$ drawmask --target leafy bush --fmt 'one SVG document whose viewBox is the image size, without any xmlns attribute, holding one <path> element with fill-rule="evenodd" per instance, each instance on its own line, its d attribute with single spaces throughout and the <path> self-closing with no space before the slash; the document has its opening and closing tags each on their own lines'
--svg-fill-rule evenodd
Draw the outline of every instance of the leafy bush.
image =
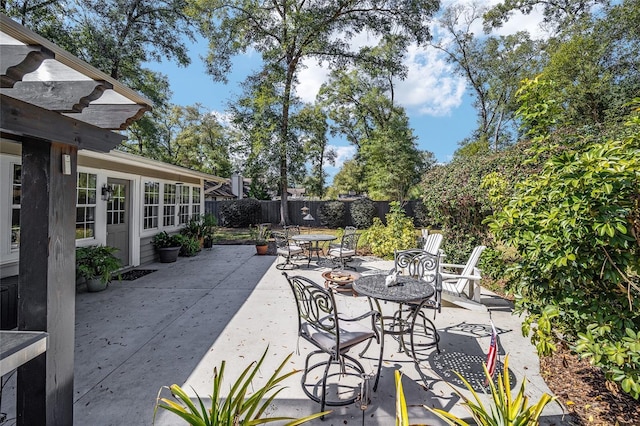
<svg viewBox="0 0 640 426">
<path fill-rule="evenodd" d="M 423 204 L 418 211 L 424 210 L 423 214 L 428 215 L 427 227 L 440 229 L 444 235 L 443 248 L 450 262 L 465 262 L 473 247 L 481 244 L 490 246 L 487 226 L 482 222 L 499 206 L 495 200 L 510 198 L 516 183 L 524 177 L 536 172 L 540 167 L 539 162 L 526 161 L 530 156 L 527 150 L 531 144 L 527 142 L 520 143 L 503 151 L 479 154 L 472 156 L 458 156 L 450 163 L 434 167 L 424 175 L 421 185 L 423 189 Z M 486 176 L 492 176 L 493 180 L 489 183 L 501 183 L 499 187 L 485 183 Z"/>
<path fill-rule="evenodd" d="M 196 255 L 201 249 L 199 240 L 192 237 L 186 235 L 178 234 L 181 244 L 179 255 L 182 256 L 188 257 Z"/>
<path fill-rule="evenodd" d="M 385 216 L 387 224 L 386 227 L 379 218 L 374 218 L 372 226 L 363 233 L 363 245 L 369 246 L 372 253 L 376 256 L 391 260 L 394 256 L 394 250 L 402 250 L 416 247 L 416 234 L 412 219 L 406 216 L 404 211 L 398 202 L 390 202 L 390 212 Z"/>
<path fill-rule="evenodd" d="M 157 234 L 152 238 L 151 242 L 156 249 L 165 248 L 178 247 L 182 245 L 182 235 L 177 234 L 169 235 L 166 231 L 162 231 Z"/>
<path fill-rule="evenodd" d="M 416 227 L 433 229 L 438 228 L 432 220 L 431 215 L 425 205 L 423 201 L 417 201 L 414 206 L 414 223 Z"/>
<path fill-rule="evenodd" d="M 582 135 L 583 143 L 566 148 L 562 153 L 548 160 L 539 174 L 530 177 L 515 187 L 515 194 L 488 223 L 496 237 L 515 249 L 520 257 L 514 268 L 518 310 L 527 313 L 524 332 L 533 332 L 532 340 L 542 355 L 555 350 L 555 342 L 561 339 L 573 345 L 576 351 L 603 369 L 608 378 L 617 382 L 636 399 L 640 396 L 640 346 L 628 330 L 638 330 L 640 326 L 640 202 L 639 186 L 640 166 L 640 117 L 636 115 L 619 131 L 620 137 L 602 141 L 600 135 L 587 131 Z"/>
<path fill-rule="evenodd" d="M 221 205 L 219 214 L 222 225 L 229 227 L 248 227 L 250 224 L 260 222 L 261 212 L 261 205 L 258 200 L 251 198 L 242 198 L 244 199 L 234 200 Z"/>
<path fill-rule="evenodd" d="M 318 212 L 320 223 L 325 226 L 335 229 L 344 226 L 346 209 L 344 203 L 339 201 L 330 201 L 322 204 L 319 208 L 319 212 Z"/>
<path fill-rule="evenodd" d="M 373 222 L 373 218 L 377 216 L 377 210 L 373 201 L 367 198 L 364 198 L 353 201 L 350 206 L 350 213 L 354 224 L 357 228 L 362 229 L 369 228 Z"/>
<path fill-rule="evenodd" d="M 76 276 L 88 279 L 98 279 L 104 283 L 111 281 L 113 274 L 122 267 L 120 259 L 114 255 L 118 250 L 117 248 L 108 246 L 92 246 L 80 247 L 76 249 Z"/>
</svg>

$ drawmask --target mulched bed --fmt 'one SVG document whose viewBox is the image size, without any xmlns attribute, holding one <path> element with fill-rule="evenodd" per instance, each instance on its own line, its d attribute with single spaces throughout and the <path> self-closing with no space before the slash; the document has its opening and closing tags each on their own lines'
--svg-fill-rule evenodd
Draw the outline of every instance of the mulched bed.
<svg viewBox="0 0 640 426">
<path fill-rule="evenodd" d="M 635 400 L 612 384 L 608 382 L 600 369 L 591 365 L 588 360 L 582 360 L 567 349 L 560 349 L 553 356 L 541 358 L 540 363 L 542 375 L 550 389 L 571 414 L 579 421 L 574 424 L 587 425 L 638 425 L 640 421 L 640 402 Z"/>
<path fill-rule="evenodd" d="M 136 270 L 131 270 L 121 274 L 120 277 L 123 280 L 131 281 L 151 273 L 156 271 L 157 270 L 143 269 L 140 269 Z"/>
</svg>

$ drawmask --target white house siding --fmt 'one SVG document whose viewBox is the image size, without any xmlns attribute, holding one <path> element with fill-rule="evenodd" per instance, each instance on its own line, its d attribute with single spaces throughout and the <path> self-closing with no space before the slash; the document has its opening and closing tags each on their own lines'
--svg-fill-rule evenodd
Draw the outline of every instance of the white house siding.
<svg viewBox="0 0 640 426">
<path fill-rule="evenodd" d="M 204 213 L 204 180 L 223 180 L 223 179 L 187 169 L 119 152 L 104 154 L 80 150 L 78 154 L 78 173 L 88 173 L 96 176 L 95 222 L 94 236 L 87 238 L 76 239 L 76 246 L 97 245 L 105 245 L 107 238 L 107 201 L 101 199 L 101 189 L 109 179 L 120 179 L 129 182 L 130 217 L 129 228 L 129 266 L 138 266 L 155 260 L 155 253 L 150 243 L 151 238 L 157 233 L 164 230 L 170 233 L 178 232 L 181 227 L 177 216 L 180 211 L 180 205 L 176 204 L 174 225 L 164 226 L 163 221 L 164 204 L 163 195 L 164 186 L 177 184 L 181 188 L 188 188 L 193 198 L 193 188 L 200 188 L 200 203 L 194 203 L 192 197 L 188 209 L 190 218 L 199 206 L 200 215 Z M 1 140 L 0 148 L 0 278 L 18 274 L 19 248 L 11 246 L 11 230 L 13 170 L 14 164 L 21 164 L 20 145 L 9 141 Z M 157 182 L 159 186 L 158 226 L 148 229 L 144 228 L 144 208 L 143 199 L 145 191 L 145 182 Z"/>
</svg>

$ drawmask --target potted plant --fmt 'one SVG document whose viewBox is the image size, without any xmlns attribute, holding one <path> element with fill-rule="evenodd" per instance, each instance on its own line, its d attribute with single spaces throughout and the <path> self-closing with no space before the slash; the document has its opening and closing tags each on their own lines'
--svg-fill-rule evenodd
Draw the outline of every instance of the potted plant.
<svg viewBox="0 0 640 426">
<path fill-rule="evenodd" d="M 112 278 L 113 274 L 122 267 L 121 262 L 114 254 L 119 249 L 108 246 L 88 246 L 86 247 L 81 247 L 76 250 L 76 275 L 86 279 L 87 288 L 89 292 L 95 292 L 104 290 Z"/>
<path fill-rule="evenodd" d="M 180 234 L 197 241 L 202 245 L 204 237 L 204 229 L 202 220 L 199 218 L 191 218 L 180 231 Z"/>
<path fill-rule="evenodd" d="M 171 263 L 176 261 L 182 245 L 181 235 L 169 235 L 166 231 L 162 231 L 154 236 L 151 242 L 158 252 L 162 263 Z"/>
<path fill-rule="evenodd" d="M 256 251 L 258 255 L 266 255 L 268 248 L 268 240 L 271 235 L 271 231 L 268 224 L 260 224 L 254 227 L 250 227 L 251 233 L 256 247 Z"/>
<path fill-rule="evenodd" d="M 208 248 L 209 250 L 212 246 L 215 238 L 215 232 L 217 224 L 217 219 L 212 213 L 208 213 L 203 216 L 202 223 L 203 244 L 203 248 Z"/>
</svg>

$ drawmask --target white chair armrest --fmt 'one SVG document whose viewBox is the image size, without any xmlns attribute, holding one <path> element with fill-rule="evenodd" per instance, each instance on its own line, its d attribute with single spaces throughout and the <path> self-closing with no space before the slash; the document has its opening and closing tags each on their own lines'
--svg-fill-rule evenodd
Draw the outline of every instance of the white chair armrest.
<svg viewBox="0 0 640 426">
<path fill-rule="evenodd" d="M 439 275 L 441 275 L 444 281 L 450 281 L 460 279 L 468 279 L 474 281 L 478 281 L 482 279 L 482 277 L 478 275 L 461 275 L 442 273 Z"/>
<path fill-rule="evenodd" d="M 445 267 L 459 269 L 464 269 L 465 266 L 466 268 L 466 265 L 460 264 L 444 263 L 440 263 L 441 268 L 442 267 Z"/>
</svg>

